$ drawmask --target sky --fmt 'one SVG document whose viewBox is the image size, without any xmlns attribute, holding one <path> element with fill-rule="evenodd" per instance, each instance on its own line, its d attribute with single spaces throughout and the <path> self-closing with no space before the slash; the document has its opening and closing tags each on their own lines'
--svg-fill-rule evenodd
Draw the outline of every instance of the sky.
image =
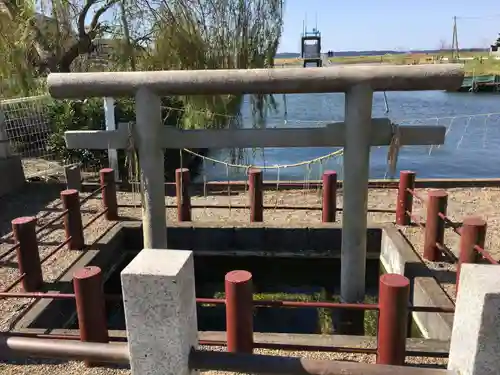
<svg viewBox="0 0 500 375">
<path fill-rule="evenodd" d="M 278 52 L 299 52 L 303 21 L 307 18 L 307 27 L 310 32 L 315 25 L 317 16 L 317 25 L 322 37 L 322 51 L 373 50 L 393 50 L 438 49 L 444 40 L 451 46 L 453 31 L 453 16 L 457 17 L 459 48 L 487 47 L 495 41 L 500 31 L 500 2 L 496 0 L 346 0 L 286 0 L 284 19 L 284 31 Z"/>
</svg>

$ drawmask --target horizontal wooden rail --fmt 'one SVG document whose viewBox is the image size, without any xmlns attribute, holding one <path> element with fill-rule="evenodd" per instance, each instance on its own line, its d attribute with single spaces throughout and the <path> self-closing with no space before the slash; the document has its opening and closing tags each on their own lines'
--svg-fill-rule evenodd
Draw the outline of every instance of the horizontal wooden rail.
<svg viewBox="0 0 500 375">
<path fill-rule="evenodd" d="M 344 92 L 354 85 L 363 84 L 376 91 L 456 90 L 462 85 L 464 73 L 461 64 L 442 64 L 434 65 L 397 66 L 393 65 L 353 66 L 334 66 L 326 68 L 316 68 L 300 69 L 296 68 L 262 69 L 157 71 L 129 72 L 69 73 L 50 73 L 47 81 L 49 92 L 53 98 L 118 97 L 132 96 L 141 88 L 149 89 L 158 95 L 186 95 L 251 94 Z"/>
</svg>

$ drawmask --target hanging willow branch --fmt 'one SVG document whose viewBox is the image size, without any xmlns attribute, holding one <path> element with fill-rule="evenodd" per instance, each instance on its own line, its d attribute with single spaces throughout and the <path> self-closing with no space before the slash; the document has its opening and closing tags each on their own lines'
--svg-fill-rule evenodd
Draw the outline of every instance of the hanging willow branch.
<svg viewBox="0 0 500 375">
<path fill-rule="evenodd" d="M 166 69 L 232 69 L 269 68 L 274 66 L 274 61 L 282 31 L 283 0 L 163 0 L 157 14 L 154 52 L 152 64 L 157 68 Z M 185 111 L 182 127 L 187 128 L 207 127 L 222 128 L 240 125 L 239 115 L 243 99 L 243 96 L 210 96 L 198 95 L 182 98 Z M 250 101 L 254 116 L 254 125 L 263 125 L 267 110 L 276 106 L 272 96 L 254 95 Z"/>
</svg>

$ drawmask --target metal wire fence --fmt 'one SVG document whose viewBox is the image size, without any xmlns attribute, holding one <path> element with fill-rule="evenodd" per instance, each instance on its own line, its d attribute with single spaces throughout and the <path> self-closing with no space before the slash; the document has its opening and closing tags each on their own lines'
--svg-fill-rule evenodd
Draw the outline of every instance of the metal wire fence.
<svg viewBox="0 0 500 375">
<path fill-rule="evenodd" d="M 51 123 L 49 111 L 52 100 L 48 95 L 35 96 L 10 99 L 0 101 L 0 112 L 4 121 L 3 128 L 3 133 L 9 146 L 9 155 L 18 155 L 21 159 L 26 179 L 40 178 L 64 180 L 64 167 L 76 164 L 80 164 L 86 178 L 90 179 L 97 176 L 101 165 L 81 165 L 81 160 L 61 160 L 50 146 L 50 140 L 54 133 L 54 129 Z"/>
</svg>

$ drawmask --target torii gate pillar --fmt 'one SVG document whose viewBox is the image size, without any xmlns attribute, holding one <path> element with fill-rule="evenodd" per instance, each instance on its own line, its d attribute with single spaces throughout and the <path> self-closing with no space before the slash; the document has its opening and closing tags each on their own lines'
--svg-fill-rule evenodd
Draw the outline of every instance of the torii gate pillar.
<svg viewBox="0 0 500 375">
<path fill-rule="evenodd" d="M 365 286 L 367 243 L 366 238 L 367 234 L 367 207 L 369 174 L 370 142 L 372 131 L 371 121 L 373 92 L 369 86 L 363 85 L 358 85 L 350 88 L 345 95 L 345 141 L 343 161 L 344 162 L 342 240 L 341 251 L 341 301 L 347 303 L 360 303 L 364 301 L 365 293 Z M 363 334 L 363 323 L 364 311 L 359 312 L 360 317 L 355 316 L 357 311 L 348 311 L 347 318 L 340 321 L 343 325 L 341 331 L 345 334 Z"/>
<path fill-rule="evenodd" d="M 146 88 L 142 87 L 138 89 L 135 96 L 136 104 L 136 134 L 141 174 L 141 186 L 143 225 L 144 248 L 155 249 L 166 249 L 167 245 L 165 200 L 164 156 L 164 150 L 159 136 L 162 132 L 163 124 L 161 113 L 161 101 L 160 97 Z"/>
</svg>

